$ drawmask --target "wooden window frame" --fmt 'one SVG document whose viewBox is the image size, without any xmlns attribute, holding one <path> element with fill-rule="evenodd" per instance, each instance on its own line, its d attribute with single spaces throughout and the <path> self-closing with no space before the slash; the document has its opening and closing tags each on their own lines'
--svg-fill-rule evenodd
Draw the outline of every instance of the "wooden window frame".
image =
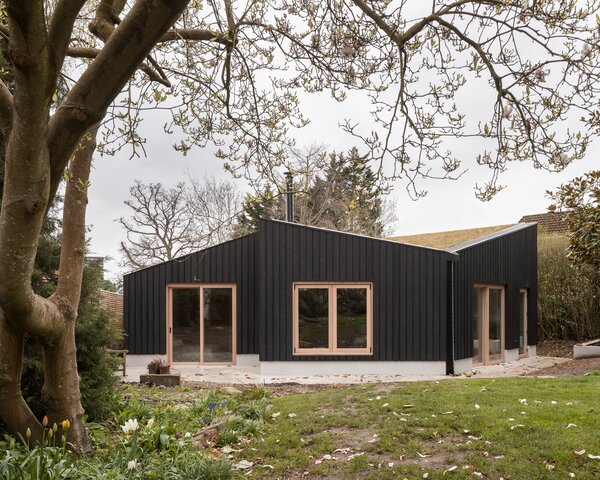
<svg viewBox="0 0 600 480">
<path fill-rule="evenodd" d="M 236 365 L 237 359 L 237 335 L 236 331 L 237 323 L 237 288 L 236 284 L 224 283 L 220 284 L 216 283 L 199 283 L 183 284 L 166 284 L 166 334 L 167 346 L 166 350 L 168 363 L 174 365 L 211 366 L 232 366 Z M 232 288 L 232 358 L 231 362 L 204 362 L 204 299 L 203 290 L 206 288 Z M 172 331 L 173 322 L 172 315 L 172 291 L 175 289 L 199 289 L 200 295 L 200 362 L 173 362 Z"/>
<path fill-rule="evenodd" d="M 373 290 L 372 283 L 366 282 L 297 282 L 293 284 L 293 356 L 348 355 L 373 355 L 373 299 L 372 301 Z M 338 288 L 342 288 L 366 289 L 367 343 L 366 348 L 337 348 L 337 297 L 336 292 Z M 299 323 L 299 290 L 305 288 L 328 289 L 328 322 L 329 344 L 328 348 L 300 348 Z"/>
<path fill-rule="evenodd" d="M 474 283 L 473 290 L 477 288 L 484 288 L 486 291 L 484 299 L 484 314 L 483 329 L 482 362 L 473 363 L 473 366 L 495 365 L 504 363 L 505 359 L 505 327 L 506 323 L 505 296 L 506 291 L 504 285 Z M 501 289 L 501 333 L 502 337 L 501 344 L 501 359 L 491 362 L 489 360 L 489 289 Z"/>
<path fill-rule="evenodd" d="M 521 295 L 525 293 L 525 303 L 524 308 L 525 306 L 524 321 L 523 329 L 524 341 L 524 353 L 519 353 L 519 358 L 528 358 L 528 326 L 529 304 L 529 293 L 527 288 L 521 288 L 519 291 L 519 310 L 521 307 L 520 301 L 521 299 Z M 520 312 L 519 313 L 519 323 L 520 321 Z"/>
</svg>

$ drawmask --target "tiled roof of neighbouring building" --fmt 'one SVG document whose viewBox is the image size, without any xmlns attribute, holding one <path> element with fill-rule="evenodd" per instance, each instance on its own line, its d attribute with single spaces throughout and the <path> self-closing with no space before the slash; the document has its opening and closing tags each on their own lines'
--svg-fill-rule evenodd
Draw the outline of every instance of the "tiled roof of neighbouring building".
<svg viewBox="0 0 600 480">
<path fill-rule="evenodd" d="M 538 223 L 538 228 L 540 233 L 568 233 L 569 231 L 566 212 L 551 212 L 547 213 L 535 214 L 523 216 L 520 220 L 520 222 L 534 222 Z"/>
</svg>

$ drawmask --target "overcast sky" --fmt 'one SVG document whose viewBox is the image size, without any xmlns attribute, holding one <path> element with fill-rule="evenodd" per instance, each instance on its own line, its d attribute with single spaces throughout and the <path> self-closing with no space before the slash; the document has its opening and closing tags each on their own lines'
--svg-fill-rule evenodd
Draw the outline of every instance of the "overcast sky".
<svg viewBox="0 0 600 480">
<path fill-rule="evenodd" d="M 458 180 L 432 180 L 419 184 L 430 192 L 426 197 L 417 201 L 411 200 L 400 182 L 391 195 L 396 202 L 398 222 L 395 230 L 398 235 L 468 228 L 518 222 L 522 215 L 544 212 L 549 204 L 545 190 L 556 188 L 559 184 L 600 165 L 598 144 L 594 144 L 584 160 L 573 163 L 561 175 L 533 169 L 532 163 L 512 163 L 500 179 L 507 187 L 488 202 L 483 203 L 474 197 L 474 184 L 484 182 L 490 177 L 487 168 L 474 165 L 474 158 L 478 152 L 476 142 L 462 141 L 456 143 L 456 148 L 469 171 Z M 92 227 L 89 235 L 93 254 L 112 257 L 116 260 L 107 263 L 108 277 L 118 275 L 119 243 L 125 234 L 115 219 L 128 213 L 123 203 L 128 197 L 128 189 L 136 178 L 144 182 L 161 182 L 168 186 L 184 180 L 188 171 L 194 176 L 214 175 L 223 178 L 230 178 L 222 169 L 222 162 L 215 158 L 210 149 L 194 149 L 185 158 L 171 147 L 177 138 L 162 133 L 162 120 L 153 119 L 144 125 L 142 132 L 148 138 L 146 158 L 129 159 L 129 152 L 124 151 L 113 157 L 95 155 L 87 223 Z M 337 127 L 340 120 L 350 117 L 368 121 L 368 105 L 359 99 L 342 104 L 332 103 L 315 97 L 305 99 L 304 108 L 312 123 L 298 134 L 298 145 L 307 145 L 322 142 L 339 151 L 346 150 L 356 144 Z M 241 191 L 245 188 L 244 182 L 234 180 Z M 473 101 L 473 109 L 479 103 Z"/>
</svg>

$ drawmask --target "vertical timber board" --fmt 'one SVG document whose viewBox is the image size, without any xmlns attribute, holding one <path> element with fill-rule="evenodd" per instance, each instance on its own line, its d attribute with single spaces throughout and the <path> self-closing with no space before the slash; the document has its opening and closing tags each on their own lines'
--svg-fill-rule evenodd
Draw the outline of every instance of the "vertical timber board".
<svg viewBox="0 0 600 480">
<path fill-rule="evenodd" d="M 124 277 L 124 285 L 128 286 L 124 293 L 126 341 L 127 347 L 131 354 L 164 354 L 166 350 L 166 290 L 168 284 L 187 283 L 236 283 L 238 296 L 249 304 L 249 308 L 241 308 L 238 302 L 236 324 L 237 330 L 243 332 L 244 340 L 238 343 L 238 352 L 249 353 L 258 353 L 258 339 L 255 322 L 257 316 L 254 308 L 258 308 L 259 302 L 247 302 L 256 296 L 257 281 L 254 277 L 257 257 L 255 234 L 251 234 L 184 257 L 166 262 L 131 273 Z"/>
<path fill-rule="evenodd" d="M 458 251 L 460 258 L 456 265 L 456 291 L 455 302 L 456 306 L 455 341 L 457 359 L 472 357 L 473 351 L 473 284 L 480 283 L 505 286 L 505 349 L 513 349 L 518 347 L 519 309 L 519 288 L 527 288 L 529 293 L 529 302 L 533 307 L 528 319 L 528 331 L 533 333 L 534 339 L 527 338 L 529 344 L 536 344 L 535 334 L 537 327 L 536 309 L 537 299 L 537 273 L 534 267 L 537 261 L 537 225 L 532 225 L 462 249 Z"/>
<path fill-rule="evenodd" d="M 262 220 L 258 234 L 266 254 L 261 281 L 261 311 L 264 315 L 259 322 L 265 331 L 261 335 L 261 361 L 362 360 L 421 360 L 446 361 L 446 325 L 445 278 L 432 279 L 431 274 L 445 272 L 443 264 L 456 256 L 446 252 L 427 249 L 278 221 Z M 373 355 L 346 355 L 294 356 L 292 348 L 292 292 L 294 282 L 346 282 L 369 283 L 373 284 Z"/>
</svg>

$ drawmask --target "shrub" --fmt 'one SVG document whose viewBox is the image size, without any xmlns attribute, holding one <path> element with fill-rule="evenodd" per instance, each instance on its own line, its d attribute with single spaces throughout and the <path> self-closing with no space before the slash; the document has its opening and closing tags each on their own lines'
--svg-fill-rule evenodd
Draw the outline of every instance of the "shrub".
<svg viewBox="0 0 600 480">
<path fill-rule="evenodd" d="M 540 235 L 538 242 L 538 328 L 540 340 L 561 339 L 583 340 L 600 337 L 600 287 L 594 279 L 593 273 L 584 267 L 576 267 L 567 256 L 569 241 L 568 236 L 556 235 Z"/>
<path fill-rule="evenodd" d="M 99 265 L 91 264 L 85 268 L 76 331 L 77 358 L 82 403 L 87 415 L 91 420 L 102 419 L 109 415 L 115 398 L 113 387 L 117 379 L 114 373 L 118 363 L 117 359 L 106 351 L 106 348 L 118 343 L 121 335 L 117 328 L 112 314 L 102 309 L 99 304 L 98 289 L 102 279 L 102 273 Z M 41 418 L 45 412 L 40 396 L 43 384 L 43 368 L 41 347 L 34 337 L 27 338 L 22 383 L 22 391 L 34 413 Z"/>
</svg>

